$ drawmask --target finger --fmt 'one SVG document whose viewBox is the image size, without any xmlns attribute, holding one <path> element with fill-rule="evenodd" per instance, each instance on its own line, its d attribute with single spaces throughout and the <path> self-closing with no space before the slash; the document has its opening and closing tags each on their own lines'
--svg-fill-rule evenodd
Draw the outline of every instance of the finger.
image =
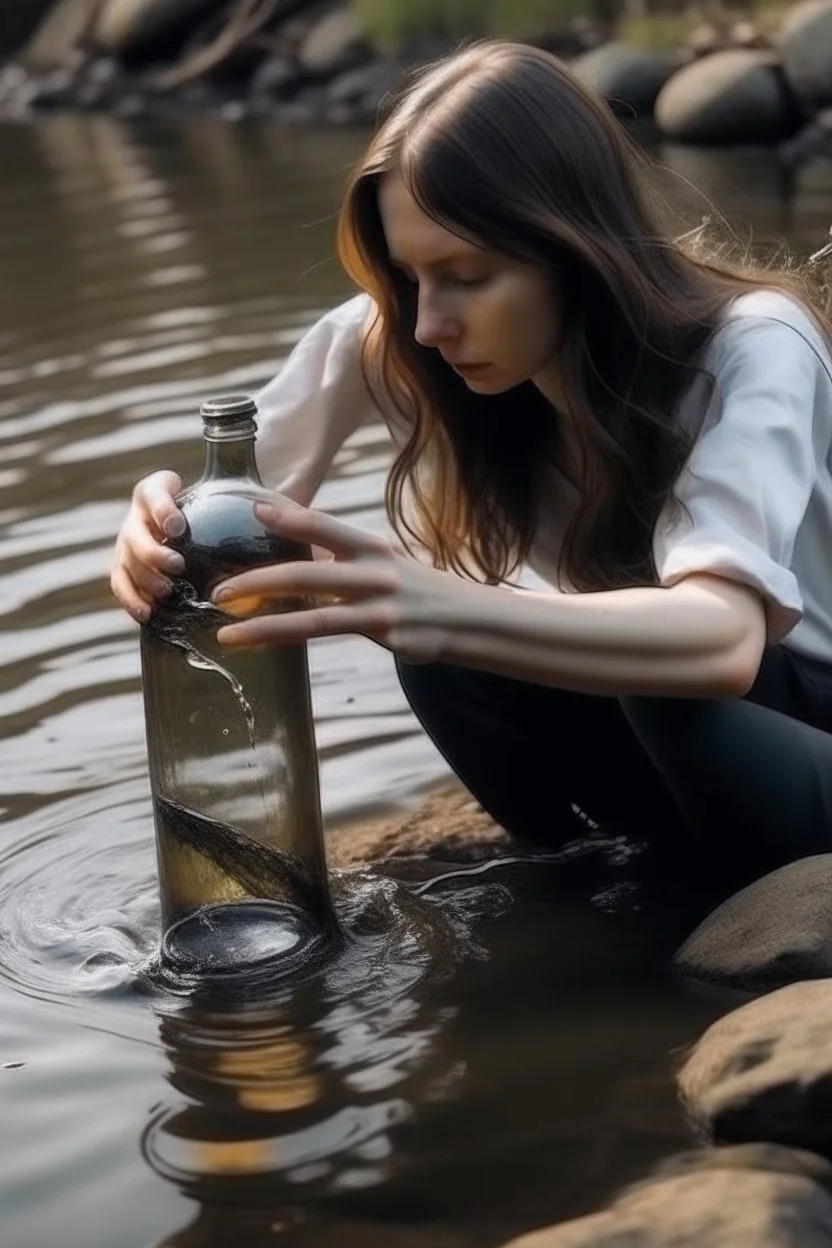
<svg viewBox="0 0 832 1248">
<path fill-rule="evenodd" d="M 110 575 L 110 584 L 112 592 L 118 601 L 138 623 L 144 623 L 150 618 L 151 608 L 139 592 L 123 565 L 115 566 Z"/>
<path fill-rule="evenodd" d="M 397 583 L 395 572 L 382 561 L 363 560 L 356 562 L 341 563 L 333 561 L 323 563 L 308 561 L 269 565 L 236 575 L 219 584 L 212 593 L 212 601 L 232 613 L 236 604 L 243 599 L 279 598 L 318 595 L 341 597 L 362 596 L 389 593 L 395 590 Z"/>
<path fill-rule="evenodd" d="M 349 634 L 361 634 L 376 639 L 382 638 L 393 625 L 387 605 L 375 603 L 357 607 L 353 604 L 342 604 L 315 609 L 264 616 L 219 628 L 216 639 L 224 649 L 295 645 L 318 638 Z"/>
<path fill-rule="evenodd" d="M 332 552 L 338 558 L 346 558 L 360 554 L 389 554 L 389 544 L 382 538 L 339 520 L 324 512 L 303 508 L 297 508 L 281 505 L 258 503 L 255 507 L 255 513 L 264 527 L 286 538 L 324 548 Z"/>
<path fill-rule="evenodd" d="M 182 490 L 182 479 L 176 472 L 164 470 L 151 474 L 140 481 L 134 489 L 133 498 L 134 502 L 144 514 L 152 520 L 160 534 L 170 537 L 180 536 L 185 530 L 185 520 L 175 502 L 175 496 Z"/>
<path fill-rule="evenodd" d="M 140 567 L 146 567 L 171 575 L 181 574 L 185 569 L 185 561 L 182 555 L 158 542 L 143 522 L 137 518 L 123 528 L 120 542 L 123 560 L 134 578 L 138 576 Z"/>
<path fill-rule="evenodd" d="M 146 601 L 152 605 L 170 594 L 173 588 L 173 582 L 168 578 L 145 566 L 139 565 L 134 570 L 129 572 L 130 577 L 137 590 Z"/>
</svg>

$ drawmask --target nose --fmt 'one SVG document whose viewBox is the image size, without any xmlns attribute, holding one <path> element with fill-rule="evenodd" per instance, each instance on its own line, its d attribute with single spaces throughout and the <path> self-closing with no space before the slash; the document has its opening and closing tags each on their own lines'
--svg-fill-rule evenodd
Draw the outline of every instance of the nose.
<svg viewBox="0 0 832 1248">
<path fill-rule="evenodd" d="M 444 307 L 440 298 L 434 293 L 420 286 L 418 297 L 417 317 L 414 335 L 419 344 L 426 347 L 437 347 L 458 337 L 459 326 Z"/>
</svg>

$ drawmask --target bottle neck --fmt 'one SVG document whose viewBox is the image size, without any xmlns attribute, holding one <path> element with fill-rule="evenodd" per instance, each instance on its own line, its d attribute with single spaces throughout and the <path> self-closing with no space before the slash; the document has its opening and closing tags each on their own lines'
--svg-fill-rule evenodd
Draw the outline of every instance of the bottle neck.
<svg viewBox="0 0 832 1248">
<path fill-rule="evenodd" d="M 206 453 L 203 479 L 244 478 L 262 485 L 256 461 L 255 450 L 255 438 L 252 433 L 235 438 L 230 438 L 217 441 L 206 439 Z"/>
</svg>

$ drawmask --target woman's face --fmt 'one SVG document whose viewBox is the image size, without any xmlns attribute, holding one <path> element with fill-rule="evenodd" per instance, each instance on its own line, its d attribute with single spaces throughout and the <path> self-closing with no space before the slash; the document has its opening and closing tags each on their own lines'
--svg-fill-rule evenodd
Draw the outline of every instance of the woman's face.
<svg viewBox="0 0 832 1248">
<path fill-rule="evenodd" d="M 485 394 L 502 392 L 534 379 L 545 392 L 551 392 L 560 332 L 558 303 L 551 274 L 537 267 L 480 248 L 456 236 L 428 217 L 420 208 L 399 176 L 391 173 L 381 178 L 379 206 L 390 259 L 416 285 L 418 310 L 415 337 L 425 347 L 435 348 L 473 391 Z"/>
</svg>

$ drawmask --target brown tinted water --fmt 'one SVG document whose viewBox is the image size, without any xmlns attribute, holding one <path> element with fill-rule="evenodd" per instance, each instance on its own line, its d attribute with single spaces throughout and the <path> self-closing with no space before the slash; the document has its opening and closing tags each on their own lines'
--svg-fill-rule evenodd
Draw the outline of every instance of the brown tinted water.
<svg viewBox="0 0 832 1248">
<path fill-rule="evenodd" d="M 629 865 L 614 841 L 596 871 L 579 852 L 552 866 L 501 867 L 423 890 L 364 872 L 334 883 L 345 941 L 300 983 L 225 984 L 224 993 L 160 977 L 155 963 L 158 906 L 135 626 L 110 600 L 104 577 L 113 539 L 135 479 L 160 466 L 195 475 L 201 462 L 197 405 L 207 394 L 256 388 L 270 376 L 304 327 L 347 292 L 331 254 L 332 220 L 344 171 L 364 140 L 358 133 L 288 134 L 272 126 L 233 126 L 211 118 L 133 128 L 105 119 L 59 118 L 0 128 L 0 633 L 0 1212 L 2 1248 L 215 1248 L 233 1243 L 355 1248 L 497 1244 L 510 1234 L 588 1210 L 659 1157 L 688 1144 L 670 1075 L 676 1057 L 725 1003 L 671 983 L 656 960 L 660 942 L 643 913 L 620 905 Z M 406 805 L 445 771 L 403 704 L 389 655 L 358 639 L 316 643 L 311 659 L 327 827 L 367 811 Z M 693 225 L 710 209 L 691 184 L 769 243 L 786 237 L 803 249 L 821 246 L 832 214 L 832 165 L 815 165 L 788 187 L 764 155 L 722 156 L 668 150 L 670 194 Z M 382 529 L 381 496 L 388 451 L 381 427 L 363 427 L 340 454 L 319 501 L 357 524 Z"/>
</svg>

